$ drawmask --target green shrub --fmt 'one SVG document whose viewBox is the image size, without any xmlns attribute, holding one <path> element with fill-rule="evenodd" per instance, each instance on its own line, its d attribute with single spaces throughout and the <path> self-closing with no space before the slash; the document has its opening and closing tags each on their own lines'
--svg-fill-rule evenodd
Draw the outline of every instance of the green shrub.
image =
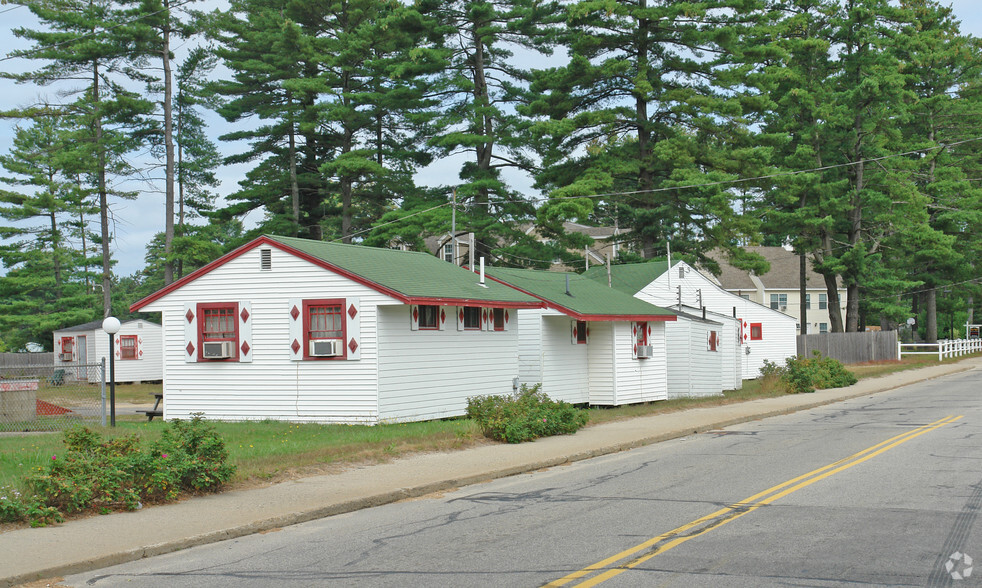
<svg viewBox="0 0 982 588">
<path fill-rule="evenodd" d="M 477 423 L 484 435 L 490 438 L 511 443 L 517 443 L 533 440 L 539 437 L 574 433 L 586 424 L 588 417 L 587 413 L 566 402 L 552 400 L 545 394 L 540 392 L 541 384 L 537 384 L 531 388 L 523 385 L 517 394 L 505 396 L 486 395 L 468 398 L 467 415 Z"/>
<path fill-rule="evenodd" d="M 801 356 L 789 358 L 782 379 L 788 392 L 793 393 L 812 392 L 816 389 L 822 389 L 844 387 L 856 383 L 856 377 L 844 367 L 842 363 L 832 358 L 822 356 L 816 350 L 812 359 Z"/>
<path fill-rule="evenodd" d="M 62 521 L 63 515 L 92 510 L 106 513 L 118 510 L 133 510 L 141 508 L 144 502 L 163 502 L 176 499 L 183 492 L 215 491 L 232 477 L 236 468 L 227 462 L 228 454 L 223 441 L 211 426 L 196 416 L 189 421 L 174 420 L 163 432 L 160 439 L 144 451 L 137 436 L 128 436 L 106 439 L 86 427 L 77 427 L 65 432 L 66 453 L 52 455 L 47 467 L 26 478 L 24 485 L 30 492 L 30 499 L 0 488 L 0 521 L 9 522 L 28 520 L 34 527 Z"/>
</svg>

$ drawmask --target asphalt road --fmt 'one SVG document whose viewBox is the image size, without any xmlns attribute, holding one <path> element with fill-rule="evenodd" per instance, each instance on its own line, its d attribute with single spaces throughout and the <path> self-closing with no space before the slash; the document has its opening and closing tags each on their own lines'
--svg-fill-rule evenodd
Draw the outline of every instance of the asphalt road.
<svg viewBox="0 0 982 588">
<path fill-rule="evenodd" d="M 975 525 L 982 502 L 982 383 L 978 372 L 967 372 L 893 391 L 658 444 L 627 452 L 318 521 L 68 577 L 66 586 L 364 586 L 798 586 L 974 586 L 982 584 L 982 570 L 971 576 L 970 557 L 982 558 L 982 527 Z"/>
</svg>

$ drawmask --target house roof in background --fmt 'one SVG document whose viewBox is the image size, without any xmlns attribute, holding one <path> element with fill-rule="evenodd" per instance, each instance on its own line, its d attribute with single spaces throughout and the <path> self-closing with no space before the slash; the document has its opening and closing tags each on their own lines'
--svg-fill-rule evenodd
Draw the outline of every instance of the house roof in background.
<svg viewBox="0 0 982 588">
<path fill-rule="evenodd" d="M 632 296 L 663 274 L 668 270 L 668 262 L 663 260 L 639 263 L 610 265 L 610 286 L 615 289 L 628 294 Z M 581 274 L 585 277 L 603 285 L 607 286 L 607 266 L 596 266 Z"/>
<path fill-rule="evenodd" d="M 137 310 L 249 251 L 262 245 L 272 246 L 353 280 L 406 303 L 520 307 L 532 308 L 541 307 L 541 301 L 507 286 L 491 282 L 481 286 L 477 275 L 426 253 L 351 245 L 280 236 L 261 236 L 136 303 L 130 309 Z"/>
<path fill-rule="evenodd" d="M 578 274 L 522 269 L 494 267 L 486 270 L 487 275 L 493 279 L 510 285 L 545 301 L 549 307 L 581 320 L 602 321 L 625 320 L 648 321 L 676 321 L 676 313 L 640 300 L 625 292 L 613 289 Z M 569 280 L 569 295 L 566 289 L 567 276 Z"/>
<path fill-rule="evenodd" d="M 97 320 L 74 326 L 58 329 L 55 331 L 62 332 L 85 332 L 102 329 L 103 319 L 99 319 Z M 136 322 L 144 319 L 132 319 L 121 321 L 121 325 Z M 159 326 L 151 321 L 143 321 L 151 324 Z"/>
<path fill-rule="evenodd" d="M 757 276 L 766 289 L 772 289 L 791 290 L 799 288 L 800 260 L 798 255 L 781 247 L 753 246 L 743 247 L 747 252 L 759 254 L 770 263 L 770 271 L 762 275 Z M 729 264 L 721 251 L 715 250 L 708 255 L 720 264 L 721 274 L 717 277 L 722 287 L 728 290 L 757 290 L 756 285 L 751 281 L 749 272 L 738 269 Z M 810 261 L 806 265 L 806 287 L 814 289 L 826 289 L 824 277 L 813 270 Z"/>
</svg>

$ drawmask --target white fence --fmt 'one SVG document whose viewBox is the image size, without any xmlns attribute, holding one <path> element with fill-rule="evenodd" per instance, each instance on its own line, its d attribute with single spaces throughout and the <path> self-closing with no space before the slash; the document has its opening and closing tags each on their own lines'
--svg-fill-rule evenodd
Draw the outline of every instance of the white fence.
<svg viewBox="0 0 982 588">
<path fill-rule="evenodd" d="M 939 361 L 946 357 L 954 357 L 982 351 L 982 339 L 973 339 L 969 340 L 961 339 L 956 340 L 943 340 L 936 343 L 898 343 L 898 358 L 901 359 L 906 355 L 936 355 Z"/>
</svg>

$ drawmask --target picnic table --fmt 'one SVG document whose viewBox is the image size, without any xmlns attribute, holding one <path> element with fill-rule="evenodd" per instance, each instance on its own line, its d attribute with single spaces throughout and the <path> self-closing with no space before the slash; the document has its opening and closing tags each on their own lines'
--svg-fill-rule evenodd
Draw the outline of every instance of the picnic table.
<svg viewBox="0 0 982 588">
<path fill-rule="evenodd" d="M 154 393 L 153 395 L 155 398 L 155 403 L 153 409 L 147 410 L 137 411 L 146 414 L 148 418 L 148 422 L 153 420 L 154 417 L 163 417 L 163 409 L 161 405 L 163 398 L 163 393 Z"/>
</svg>

